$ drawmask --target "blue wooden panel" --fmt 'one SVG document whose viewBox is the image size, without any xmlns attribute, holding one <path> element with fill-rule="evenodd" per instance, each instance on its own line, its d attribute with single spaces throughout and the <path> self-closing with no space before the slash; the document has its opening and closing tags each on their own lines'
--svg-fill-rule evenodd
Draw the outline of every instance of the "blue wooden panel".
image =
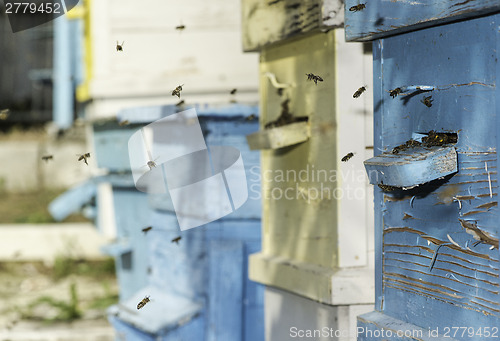
<svg viewBox="0 0 500 341">
<path fill-rule="evenodd" d="M 437 0 L 415 1 L 355 0 L 345 0 L 345 25 L 347 41 L 364 41 L 377 39 L 391 35 L 402 33 L 450 22 L 477 17 L 490 13 L 494 13 L 500 11 L 500 4 L 495 0 Z M 350 11 L 350 7 L 365 3 L 365 8 L 359 11 Z"/>
<path fill-rule="evenodd" d="M 498 326 L 500 321 L 499 278 L 499 250 L 495 243 L 487 240 L 477 245 L 468 223 L 497 241 L 499 237 L 497 155 L 499 125 L 496 84 L 499 32 L 500 14 L 487 17 L 436 27 L 379 40 L 373 43 L 374 63 L 375 154 L 389 151 L 418 134 L 434 131 L 456 133 L 459 141 L 454 145 L 457 151 L 458 173 L 421 189 L 397 195 L 375 190 L 376 256 L 376 307 L 384 318 L 394 318 L 401 324 L 425 328 Z M 412 85 L 427 85 L 435 88 L 432 92 L 411 91 L 392 98 L 389 90 Z M 369 314 L 359 325 L 377 329 L 389 327 L 392 322 L 383 320 L 377 325 L 376 316 Z M 432 106 L 428 107 L 421 102 L 424 96 L 432 96 Z M 457 336 L 457 340 L 485 340 L 476 334 L 473 338 Z M 362 340 L 375 340 L 380 338 L 366 337 Z M 405 338 L 386 338 L 393 341 Z"/>
<path fill-rule="evenodd" d="M 207 324 L 207 340 L 212 341 L 233 341 L 242 339 L 243 323 L 243 318 L 242 314 L 243 310 L 243 280 L 242 276 L 243 258 L 243 243 L 234 241 L 213 240 L 210 244 L 210 273 L 208 293 L 210 298 L 208 309 Z"/>
</svg>

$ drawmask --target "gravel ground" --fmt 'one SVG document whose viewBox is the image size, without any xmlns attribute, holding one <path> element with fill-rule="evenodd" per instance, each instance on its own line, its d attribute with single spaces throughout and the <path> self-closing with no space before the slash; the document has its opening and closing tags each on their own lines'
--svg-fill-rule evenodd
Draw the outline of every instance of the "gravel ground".
<svg viewBox="0 0 500 341">
<path fill-rule="evenodd" d="M 0 341 L 42 341 L 109 341 L 114 340 L 114 332 L 106 317 L 105 311 L 107 306 L 113 304 L 116 299 L 118 290 L 116 280 L 112 275 L 95 274 L 87 273 L 85 275 L 72 273 L 56 281 L 53 269 L 44 266 L 40 263 L 26 262 L 5 262 L 0 264 Z M 84 261 L 78 264 L 79 269 L 86 265 Z"/>
</svg>

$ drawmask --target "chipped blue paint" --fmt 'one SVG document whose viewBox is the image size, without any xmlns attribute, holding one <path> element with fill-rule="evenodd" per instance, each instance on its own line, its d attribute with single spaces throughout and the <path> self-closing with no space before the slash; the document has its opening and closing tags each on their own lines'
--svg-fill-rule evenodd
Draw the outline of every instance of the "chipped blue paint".
<svg viewBox="0 0 500 341">
<path fill-rule="evenodd" d="M 491 14 L 500 11 L 500 4 L 495 0 L 400 0 L 396 1 L 378 0 L 345 0 L 345 28 L 347 41 L 364 41 L 378 39 L 392 35 L 411 31 L 463 19 L 469 19 L 482 15 Z M 348 11 L 352 7 L 360 3 L 366 3 L 366 8 L 358 12 Z"/>
<path fill-rule="evenodd" d="M 381 154 L 365 161 L 364 164 L 371 184 L 381 184 L 409 189 L 414 187 L 443 177 L 457 172 L 457 155 L 454 147 L 433 147 L 429 148 L 419 147 L 406 151 L 402 151 L 397 154 L 387 153 Z"/>
<path fill-rule="evenodd" d="M 382 338 L 389 340 L 436 340 L 443 337 L 444 327 L 470 327 L 475 329 L 500 326 L 499 274 L 500 270 L 499 251 L 492 242 L 484 241 L 478 244 L 473 234 L 462 225 L 466 222 L 495 239 L 499 238 L 497 152 L 500 129 L 497 80 L 500 75 L 498 66 L 500 14 L 414 31 L 416 26 L 409 26 L 412 19 L 423 16 L 417 5 L 413 14 L 399 17 L 407 25 L 404 30 L 412 32 L 384 38 L 373 43 L 374 73 L 374 147 L 376 159 L 384 161 L 374 168 L 387 167 L 382 171 L 392 173 L 392 181 L 412 180 L 405 172 L 399 174 L 396 160 L 380 155 L 409 140 L 429 131 L 456 133 L 459 141 L 452 147 L 456 150 L 457 172 L 429 184 L 423 189 L 416 188 L 406 193 L 384 193 L 375 187 L 376 297 L 376 311 L 358 317 L 358 327 L 362 330 L 440 330 L 437 337 L 414 338 L 394 335 Z M 485 336 L 451 335 L 448 339 L 463 340 L 485 340 Z M 408 6 L 398 1 L 379 4 L 379 15 L 387 14 L 383 7 Z M 424 93 L 414 85 L 410 90 L 407 84 L 426 84 L 435 87 L 431 93 Z M 406 91 L 394 98 L 390 96 L 389 91 L 407 85 Z M 422 97 L 431 95 L 433 100 L 431 108 L 420 103 Z M 357 340 L 380 340 L 375 336 L 363 335 Z M 479 1 L 466 1 L 472 5 L 481 6 Z M 378 2 L 368 2 L 367 7 L 376 6 Z M 455 1 L 441 2 L 446 7 Z M 432 11 L 435 17 L 441 15 L 439 11 Z M 361 11 L 350 15 L 365 15 Z M 430 180 L 434 177 L 427 175 L 422 176 Z M 412 176 L 416 179 L 420 176 L 415 172 Z M 492 2 L 484 1 L 486 8 Z M 357 30 L 364 30 L 361 23 Z"/>
</svg>

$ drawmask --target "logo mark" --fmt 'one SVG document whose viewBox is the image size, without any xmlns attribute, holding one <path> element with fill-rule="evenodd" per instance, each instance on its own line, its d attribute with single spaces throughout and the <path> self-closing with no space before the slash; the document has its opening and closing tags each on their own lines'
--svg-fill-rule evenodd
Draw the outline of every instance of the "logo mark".
<svg viewBox="0 0 500 341">
<path fill-rule="evenodd" d="M 136 188 L 140 191 L 148 193 L 169 193 L 181 230 L 187 230 L 214 221 L 231 213 L 243 205 L 248 197 L 247 181 L 241 154 L 238 149 L 228 146 L 215 146 L 207 147 L 202 132 L 195 109 L 191 109 L 171 115 L 147 125 L 132 135 L 128 142 L 129 157 L 133 177 Z"/>
</svg>

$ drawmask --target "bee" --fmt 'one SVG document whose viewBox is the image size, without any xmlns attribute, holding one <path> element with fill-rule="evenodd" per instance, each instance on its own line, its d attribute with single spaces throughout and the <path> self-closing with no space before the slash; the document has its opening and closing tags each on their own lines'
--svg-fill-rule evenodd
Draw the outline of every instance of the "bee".
<svg viewBox="0 0 500 341">
<path fill-rule="evenodd" d="M 390 96 L 393 98 L 397 97 L 399 93 L 400 94 L 402 92 L 401 88 L 397 87 L 399 88 L 396 88 L 392 90 L 390 90 Z"/>
<path fill-rule="evenodd" d="M 311 80 L 314 81 L 316 85 L 318 81 L 322 82 L 323 80 L 319 75 L 315 75 L 312 73 L 308 73 L 310 74 L 306 74 L 308 82 L 309 81 Z"/>
<path fill-rule="evenodd" d="M 186 101 L 182 100 L 180 101 L 176 104 L 174 104 L 178 107 L 179 107 L 185 104 L 185 102 Z"/>
<path fill-rule="evenodd" d="M 83 154 L 77 154 L 75 155 L 79 156 L 78 161 L 84 160 L 85 164 L 88 165 L 87 158 L 91 157 L 90 156 L 90 153 L 87 153 Z"/>
<path fill-rule="evenodd" d="M 357 98 L 360 97 L 363 92 L 366 91 L 366 85 L 361 87 L 353 94 L 353 98 Z"/>
<path fill-rule="evenodd" d="M 0 110 L 0 120 L 6 120 L 10 114 L 10 110 L 8 109 L 2 109 L 4 110 Z"/>
<path fill-rule="evenodd" d="M 45 155 L 44 157 L 43 155 L 41 159 L 44 161 L 48 162 L 48 160 L 52 160 L 53 159 L 53 155 Z"/>
<path fill-rule="evenodd" d="M 256 117 L 256 115 L 255 114 L 251 114 L 244 119 L 247 121 L 251 121 L 255 119 Z"/>
<path fill-rule="evenodd" d="M 130 124 L 129 120 L 124 120 L 119 122 L 119 126 L 124 126 Z"/>
<path fill-rule="evenodd" d="M 182 86 L 185 84 L 181 85 L 180 85 L 175 88 L 172 92 L 172 96 L 177 96 L 179 99 L 180 97 L 182 89 L 183 91 Z"/>
<path fill-rule="evenodd" d="M 177 30 L 182 31 L 186 28 L 185 25 L 181 25 L 183 24 L 176 26 L 175 29 Z"/>
<path fill-rule="evenodd" d="M 231 90 L 230 93 L 232 95 L 236 94 L 237 90 L 236 88 L 235 88 Z"/>
<path fill-rule="evenodd" d="M 382 184 L 378 184 L 378 187 L 382 189 L 385 192 L 390 192 L 394 191 L 398 189 L 397 187 L 396 187 Z"/>
<path fill-rule="evenodd" d="M 123 51 L 124 40 L 122 43 L 123 44 L 119 44 L 118 40 L 116 43 L 116 51 Z"/>
<path fill-rule="evenodd" d="M 142 232 L 144 232 L 144 234 L 148 234 L 146 233 L 151 230 L 153 227 L 151 226 L 149 226 L 144 228 L 143 227 Z"/>
<path fill-rule="evenodd" d="M 177 237 L 171 240 L 172 243 L 176 243 L 178 245 L 180 240 L 181 240 L 182 237 L 180 236 Z"/>
<path fill-rule="evenodd" d="M 350 7 L 349 10 L 349 11 L 353 11 L 355 12 L 360 11 L 366 8 L 366 4 L 358 4 L 358 5 Z"/>
<path fill-rule="evenodd" d="M 421 99 L 421 102 L 425 105 L 430 108 L 431 106 L 432 108 L 432 100 L 433 102 L 432 96 L 425 97 L 425 95 L 422 101 Z"/>
<path fill-rule="evenodd" d="M 354 155 L 354 153 L 350 152 L 341 159 L 342 162 L 346 162 L 350 160 Z"/>
<path fill-rule="evenodd" d="M 138 310 L 142 308 L 149 302 L 150 302 L 149 296 L 145 296 L 145 298 L 137 304 L 137 308 Z"/>
</svg>

